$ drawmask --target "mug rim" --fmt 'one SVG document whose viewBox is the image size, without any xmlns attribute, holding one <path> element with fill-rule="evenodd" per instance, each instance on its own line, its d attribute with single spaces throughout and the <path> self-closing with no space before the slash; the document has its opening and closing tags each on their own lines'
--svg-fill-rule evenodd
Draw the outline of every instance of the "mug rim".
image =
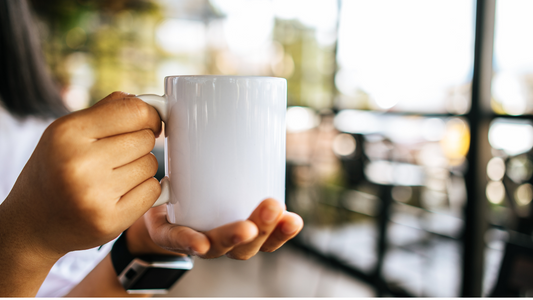
<svg viewBox="0 0 533 300">
<path fill-rule="evenodd" d="M 286 80 L 286 78 L 282 77 L 267 76 L 255 75 L 214 75 L 210 74 L 212 75 L 169 75 L 164 77 L 165 79 L 170 78 L 180 78 L 178 77 L 187 78 L 198 78 L 202 77 L 207 78 L 242 78 L 240 79 L 247 78 L 253 78 L 274 79 L 279 79 Z"/>
</svg>

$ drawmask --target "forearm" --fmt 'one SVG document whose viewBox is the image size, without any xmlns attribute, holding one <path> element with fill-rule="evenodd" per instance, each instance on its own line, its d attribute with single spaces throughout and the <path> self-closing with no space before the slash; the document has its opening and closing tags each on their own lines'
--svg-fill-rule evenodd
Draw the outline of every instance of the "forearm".
<svg viewBox="0 0 533 300">
<path fill-rule="evenodd" d="M 146 297 L 151 295 L 128 294 L 119 282 L 111 261 L 111 257 L 109 253 L 73 290 L 65 296 L 70 297 Z"/>
<path fill-rule="evenodd" d="M 109 254 L 66 296 L 70 297 L 147 297 L 152 295 L 146 294 L 128 294 L 119 282 L 111 260 L 111 255 Z M 151 253 L 171 253 L 160 248 L 152 242 L 145 227 L 144 219 L 142 216 L 138 221 L 131 226 L 126 233 L 128 250 L 134 255 L 139 255 Z"/>
<path fill-rule="evenodd" d="M 35 296 L 51 268 L 60 256 L 51 255 L 40 248 L 32 234 L 32 230 L 25 225 L 27 225 L 20 216 L 20 213 L 7 198 L 0 208 L 0 297 L 9 297 L 18 296 L 31 297 Z"/>
</svg>

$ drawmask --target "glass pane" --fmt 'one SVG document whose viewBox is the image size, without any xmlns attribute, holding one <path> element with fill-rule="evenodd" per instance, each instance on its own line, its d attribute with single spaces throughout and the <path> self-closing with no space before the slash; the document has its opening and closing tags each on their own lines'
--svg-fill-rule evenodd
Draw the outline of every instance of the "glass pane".
<svg viewBox="0 0 533 300">
<path fill-rule="evenodd" d="M 533 12 L 533 2 L 525 0 L 496 1 L 495 39 L 494 42 L 494 61 L 493 68 L 494 74 L 492 84 L 492 98 L 491 105 L 495 113 L 513 115 L 530 114 L 533 109 L 532 93 L 533 81 L 533 40 L 527 38 L 533 29 L 533 18 L 530 17 Z"/>
<path fill-rule="evenodd" d="M 386 0 L 376 1 L 343 1 L 339 37 L 338 60 L 340 69 L 335 78 L 336 86 L 341 93 L 335 104 L 340 108 L 350 108 L 426 112 L 439 112 L 464 113 L 468 111 L 470 104 L 470 84 L 472 76 L 473 58 L 474 1 L 453 0 L 437 1 L 411 0 L 404 1 Z"/>
</svg>

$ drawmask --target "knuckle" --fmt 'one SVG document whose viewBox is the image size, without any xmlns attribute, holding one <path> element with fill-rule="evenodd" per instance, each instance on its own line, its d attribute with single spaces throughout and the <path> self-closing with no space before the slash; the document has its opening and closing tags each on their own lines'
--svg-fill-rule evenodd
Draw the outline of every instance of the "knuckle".
<svg viewBox="0 0 533 300">
<path fill-rule="evenodd" d="M 147 180 L 147 184 L 148 184 L 151 190 L 156 191 L 159 193 L 161 190 L 161 186 L 159 182 L 156 178 L 152 177 Z"/>
<path fill-rule="evenodd" d="M 153 131 L 149 129 L 142 129 L 140 135 L 141 135 L 140 139 L 142 143 L 146 145 L 150 150 L 155 146 L 155 135 Z"/>
<path fill-rule="evenodd" d="M 74 126 L 73 125 L 72 118 L 67 117 L 63 117 L 56 120 L 52 123 L 49 126 L 45 131 L 44 135 L 56 141 L 60 141 L 64 139 L 65 137 L 68 138 Z"/>
<path fill-rule="evenodd" d="M 89 216 L 93 222 L 93 230 L 102 236 L 106 236 L 114 233 L 115 227 L 121 224 L 123 220 L 118 220 L 116 215 L 114 215 L 113 211 L 108 208 L 102 208 L 100 202 L 100 205 L 96 205 L 92 204 L 93 210 L 93 214 Z"/>
<path fill-rule="evenodd" d="M 106 97 L 106 98 L 115 99 L 123 98 L 129 95 L 127 94 L 129 93 L 127 93 L 120 91 L 115 91 L 113 92 Z"/>
<path fill-rule="evenodd" d="M 87 175 L 90 174 L 90 163 L 88 162 L 80 156 L 74 156 L 71 157 L 66 160 L 62 167 L 62 174 L 63 174 L 69 177 L 74 181 L 80 183 L 84 182 L 88 183 L 88 179 Z"/>
<path fill-rule="evenodd" d="M 157 194 L 158 197 L 161 192 L 161 186 L 159 182 L 155 177 L 151 177 L 149 180 L 151 189 L 152 189 L 152 192 Z"/>
<path fill-rule="evenodd" d="M 110 217 L 109 213 L 102 209 L 97 205 L 91 204 L 95 201 L 81 201 L 78 204 L 78 210 L 79 220 L 86 224 L 84 227 L 87 228 L 87 233 L 93 235 L 93 236 L 104 237 L 114 233 L 114 222 L 111 222 L 111 220 L 115 219 Z"/>
<path fill-rule="evenodd" d="M 59 180 L 65 183 L 65 185 L 75 188 L 79 190 L 78 183 L 79 179 L 77 178 L 83 179 L 83 172 L 77 163 L 73 163 L 74 159 L 67 159 L 63 163 L 57 166 L 57 173 L 55 174 Z"/>
<path fill-rule="evenodd" d="M 98 222 L 95 223 L 93 227 L 94 232 L 99 236 L 103 237 L 108 236 L 114 233 L 113 226 L 106 220 L 108 219 L 103 219 Z"/>
<path fill-rule="evenodd" d="M 128 104 L 131 108 L 132 113 L 136 119 L 141 120 L 147 122 L 150 120 L 152 113 L 151 109 L 152 109 L 148 104 L 139 99 L 135 98 L 130 98 L 132 99 L 126 99 Z"/>
<path fill-rule="evenodd" d="M 148 159 L 148 167 L 150 171 L 150 174 L 152 174 L 153 172 L 154 176 L 158 169 L 158 163 L 157 159 L 153 153 L 150 153 L 147 155 Z"/>
<path fill-rule="evenodd" d="M 147 191 L 146 195 L 148 195 L 149 199 L 154 201 L 153 202 L 158 198 L 161 192 L 161 186 L 156 178 L 152 177 L 148 178 L 143 184 L 145 184 L 147 189 Z"/>
<path fill-rule="evenodd" d="M 144 129 L 141 131 L 143 135 L 142 138 L 147 141 L 155 143 L 155 135 L 153 131 L 149 129 Z"/>
<path fill-rule="evenodd" d="M 177 226 L 175 227 L 163 227 L 163 229 L 159 229 L 158 244 L 162 247 L 166 248 L 173 251 L 183 251 L 184 247 L 181 244 L 182 240 L 181 240 L 184 235 L 184 228 Z"/>
</svg>

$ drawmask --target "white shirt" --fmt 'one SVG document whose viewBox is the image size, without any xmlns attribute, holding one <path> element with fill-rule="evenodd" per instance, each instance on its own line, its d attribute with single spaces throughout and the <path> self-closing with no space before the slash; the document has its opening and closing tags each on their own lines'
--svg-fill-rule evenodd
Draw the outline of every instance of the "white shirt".
<svg viewBox="0 0 533 300">
<path fill-rule="evenodd" d="M 19 120 L 10 115 L 4 108 L 0 107 L 0 204 L 6 198 L 27 161 L 30 157 L 46 127 L 53 121 L 51 120 L 42 120 L 31 117 Z M 54 265 L 37 294 L 40 297 L 57 297 L 64 296 L 75 286 L 108 254 L 112 246 L 112 243 L 108 243 L 101 248 L 97 247 L 92 249 L 70 252 L 64 256 Z"/>
</svg>

